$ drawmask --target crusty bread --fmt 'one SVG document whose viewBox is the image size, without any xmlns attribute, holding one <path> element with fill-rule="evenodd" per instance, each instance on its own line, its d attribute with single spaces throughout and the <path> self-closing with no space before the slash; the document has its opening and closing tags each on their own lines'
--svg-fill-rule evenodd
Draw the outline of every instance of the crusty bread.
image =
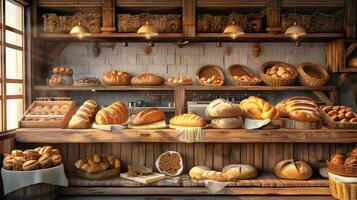
<svg viewBox="0 0 357 200">
<path fill-rule="evenodd" d="M 285 118 L 283 117 L 288 117 L 293 120 L 307 122 L 315 122 L 319 120 L 320 120 L 320 115 L 319 111 L 318 106 L 313 100 L 308 97 L 301 96 L 298 96 L 286 99 L 285 99 L 280 102 L 276 105 L 276 109 L 278 110 L 279 114 L 280 117 Z"/>
<path fill-rule="evenodd" d="M 216 118 L 212 119 L 210 125 L 212 126 L 210 127 L 221 129 L 233 129 L 242 128 L 243 126 L 243 122 L 242 118 L 238 117 L 234 118 Z"/>
<path fill-rule="evenodd" d="M 134 125 L 144 125 L 153 123 L 158 122 L 164 120 L 165 116 L 165 114 L 160 110 L 156 108 L 148 108 L 144 110 L 143 110 L 140 112 L 134 117 L 133 118 L 131 122 Z"/>
<path fill-rule="evenodd" d="M 68 128 L 77 129 L 82 129 L 89 128 L 90 124 L 97 112 L 99 108 L 99 105 L 93 100 L 88 100 L 83 103 L 83 104 L 74 115 L 69 122 L 68 127 Z"/>
<path fill-rule="evenodd" d="M 236 117 L 240 117 L 241 115 L 241 111 L 239 107 L 239 104 L 235 104 L 230 102 L 223 99 L 217 99 L 213 101 L 206 107 L 205 114 L 210 117 L 217 118 Z"/>
<path fill-rule="evenodd" d="M 97 124 L 100 125 L 120 124 L 122 124 L 126 122 L 129 116 L 129 112 L 127 106 L 123 103 L 119 101 L 118 101 L 116 102 L 115 102 L 109 106 L 104 108 L 99 111 L 98 112 L 95 118 Z"/>
<path fill-rule="evenodd" d="M 212 180 L 219 181 L 223 182 L 227 180 L 227 176 L 224 173 L 215 171 L 206 166 L 194 166 L 189 172 L 189 174 L 192 179 L 199 180 Z"/>
<path fill-rule="evenodd" d="M 117 86 L 118 85 L 129 85 L 130 81 L 130 76 L 127 72 L 114 70 L 112 70 L 108 72 L 104 74 L 103 74 L 102 78 L 102 82 L 107 85 Z"/>
<path fill-rule="evenodd" d="M 287 179 L 292 179 L 303 180 L 311 178 L 313 172 L 311 167 L 306 163 L 302 161 L 295 161 L 292 159 L 286 159 L 288 160 L 283 160 L 279 162 L 276 166 L 274 171 L 276 176 L 280 178 Z"/>
<path fill-rule="evenodd" d="M 206 126 L 207 123 L 203 120 L 203 118 L 193 113 L 184 113 L 186 114 L 181 114 L 174 117 L 170 119 L 170 123 L 171 125 L 189 127 L 201 127 Z"/>
<path fill-rule="evenodd" d="M 228 182 L 229 181 L 235 181 L 244 179 L 248 179 L 255 178 L 257 175 L 257 171 L 253 166 L 245 164 L 232 164 L 225 166 L 222 170 L 222 172 L 226 174 Z"/>
<path fill-rule="evenodd" d="M 240 103 L 240 107 L 245 116 L 251 119 L 263 120 L 268 119 L 274 119 L 278 118 L 279 115 L 277 109 L 268 102 L 261 98 L 255 96 L 251 96 L 246 99 L 242 100 Z"/>
<path fill-rule="evenodd" d="M 160 85 L 164 82 L 164 78 L 151 73 L 147 73 L 139 76 L 136 76 L 131 79 L 131 84 L 133 85 L 150 86 L 156 86 Z"/>
</svg>

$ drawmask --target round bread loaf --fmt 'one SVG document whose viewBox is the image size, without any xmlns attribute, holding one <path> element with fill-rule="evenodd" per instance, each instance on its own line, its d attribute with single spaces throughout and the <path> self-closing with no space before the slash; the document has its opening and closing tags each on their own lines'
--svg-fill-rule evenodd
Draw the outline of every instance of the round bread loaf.
<svg viewBox="0 0 357 200">
<path fill-rule="evenodd" d="M 283 160 L 279 162 L 276 166 L 274 171 L 276 176 L 280 177 L 278 178 L 288 179 L 305 180 L 311 178 L 311 177 L 313 173 L 312 168 L 306 163 L 302 161 L 295 161 L 292 159 L 286 159 L 288 160 Z"/>
<path fill-rule="evenodd" d="M 257 175 L 257 171 L 253 166 L 244 164 L 233 164 L 225 166 L 222 170 L 222 172 L 226 174 L 228 182 L 229 181 L 235 181 L 244 179 L 248 179 L 255 178 Z"/>
<path fill-rule="evenodd" d="M 230 102 L 223 99 L 217 99 L 213 101 L 206 107 L 205 114 L 210 117 L 217 118 L 225 118 L 240 117 L 241 115 L 241 111 L 239 105 L 240 104 L 235 104 Z"/>
<path fill-rule="evenodd" d="M 212 119 L 210 124 L 211 126 L 211 127 L 219 129 L 235 129 L 242 128 L 243 126 L 243 120 L 239 117 L 235 117 L 237 118 L 216 118 Z"/>
<path fill-rule="evenodd" d="M 143 110 L 133 117 L 132 121 L 130 122 L 134 125 L 144 125 L 153 123 L 158 122 L 164 120 L 165 116 L 165 114 L 160 110 L 156 108 L 148 108 L 144 110 Z"/>
</svg>

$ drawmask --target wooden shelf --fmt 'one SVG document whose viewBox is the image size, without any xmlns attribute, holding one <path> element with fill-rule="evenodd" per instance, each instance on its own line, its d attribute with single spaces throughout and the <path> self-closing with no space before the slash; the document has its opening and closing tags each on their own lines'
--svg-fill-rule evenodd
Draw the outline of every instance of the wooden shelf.
<svg viewBox="0 0 357 200">
<path fill-rule="evenodd" d="M 20 128 L 15 131 L 16 135 L 16 141 L 22 143 L 94 143 L 149 142 L 158 142 L 173 143 L 181 142 L 178 137 L 175 129 L 138 130 L 134 129 L 126 129 L 110 132 L 93 129 L 70 129 L 48 128 Z M 223 143 L 357 143 L 357 130 L 330 129 L 322 128 L 324 129 L 312 130 L 276 129 L 277 130 L 257 130 L 235 129 L 204 129 L 204 139 L 200 142 Z"/>
<path fill-rule="evenodd" d="M 204 86 L 194 85 L 192 86 L 185 86 L 179 87 L 191 91 L 204 91 L 208 90 L 223 91 L 292 91 L 290 90 L 297 91 L 331 91 L 337 88 L 334 86 L 311 87 L 307 86 L 285 86 L 281 87 L 261 86 L 221 86 L 217 87 L 213 86 Z M 164 86 L 109 86 L 87 87 L 65 86 L 56 86 L 38 85 L 33 87 L 34 90 L 43 91 L 94 91 L 92 92 L 99 91 L 173 91 L 176 87 Z"/>
</svg>

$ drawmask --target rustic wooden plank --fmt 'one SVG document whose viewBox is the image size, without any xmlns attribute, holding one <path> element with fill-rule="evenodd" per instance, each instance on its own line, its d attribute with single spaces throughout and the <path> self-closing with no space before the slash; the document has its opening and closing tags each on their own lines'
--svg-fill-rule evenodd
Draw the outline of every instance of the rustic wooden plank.
<svg viewBox="0 0 357 200">
<path fill-rule="evenodd" d="M 222 155 L 223 153 L 222 157 L 223 155 L 223 166 L 230 164 L 231 164 L 231 160 L 232 148 L 232 144 L 226 143 L 224 143 L 223 146 Z"/>
<path fill-rule="evenodd" d="M 254 146 L 254 165 L 258 171 L 262 171 L 263 169 L 263 144 L 261 143 L 255 143 Z"/>
<path fill-rule="evenodd" d="M 186 159 L 186 169 L 189 170 L 193 167 L 195 166 L 194 163 L 195 158 L 194 155 L 194 144 L 190 143 L 186 144 L 186 151 L 185 155 Z"/>
<path fill-rule="evenodd" d="M 79 158 L 80 160 L 79 155 L 79 144 L 68 144 L 67 147 L 68 150 L 67 155 L 67 165 L 68 165 L 67 167 L 69 172 L 74 172 L 75 170 L 74 164 Z"/>
<path fill-rule="evenodd" d="M 269 151 L 269 143 L 264 143 L 263 146 L 263 171 L 266 172 L 270 171 L 269 164 L 270 159 L 269 156 L 270 156 Z"/>
<path fill-rule="evenodd" d="M 146 143 L 145 146 L 145 166 L 153 169 L 155 168 L 155 163 L 157 158 L 155 157 L 154 156 L 154 144 L 152 143 Z"/>
<path fill-rule="evenodd" d="M 241 154 L 240 152 L 241 148 L 241 144 L 232 144 L 231 162 L 234 163 L 241 163 Z"/>
<path fill-rule="evenodd" d="M 194 162 L 195 166 L 200 166 L 205 165 L 206 161 L 206 159 L 205 144 L 203 143 L 196 143 L 198 144 L 194 144 Z"/>
<path fill-rule="evenodd" d="M 206 156 L 205 154 L 206 160 L 205 158 L 206 163 L 205 161 L 205 166 L 207 166 L 211 168 L 213 168 L 213 164 L 214 160 L 213 162 L 214 155 L 213 157 L 214 151 L 214 147 L 213 143 L 206 143 L 205 146 L 205 150 Z"/>
<path fill-rule="evenodd" d="M 123 169 L 124 171 L 127 170 L 126 166 L 132 164 L 132 152 L 131 148 L 132 148 L 130 143 L 123 143 L 119 146 L 121 147 L 120 154 L 121 161 L 123 166 L 124 166 Z"/>
<path fill-rule="evenodd" d="M 222 170 L 223 166 L 223 144 L 214 144 L 214 148 L 213 161 L 213 169 L 217 171 L 218 171 Z"/>
</svg>

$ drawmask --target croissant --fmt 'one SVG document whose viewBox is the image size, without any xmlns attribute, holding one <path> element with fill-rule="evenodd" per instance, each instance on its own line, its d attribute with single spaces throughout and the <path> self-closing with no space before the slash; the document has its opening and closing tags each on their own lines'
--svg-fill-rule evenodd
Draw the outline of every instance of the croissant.
<svg viewBox="0 0 357 200">
<path fill-rule="evenodd" d="M 82 129 L 89 128 L 90 124 L 93 119 L 99 108 L 99 105 L 93 100 L 88 100 L 83 103 L 83 104 L 74 115 L 69 122 L 68 127 L 68 128 L 77 129 Z"/>
<path fill-rule="evenodd" d="M 251 96 L 246 99 L 240 102 L 240 107 L 243 112 L 248 118 L 253 119 L 263 120 L 266 119 L 275 119 L 279 116 L 278 112 L 273 105 L 263 99 L 253 96 Z"/>
<path fill-rule="evenodd" d="M 170 124 L 173 125 L 179 126 L 196 127 L 201 127 L 206 126 L 207 123 L 203 120 L 203 118 L 195 114 L 191 113 L 187 113 L 185 114 L 181 114 L 174 117 L 170 119 Z"/>
<path fill-rule="evenodd" d="M 104 84 L 109 85 L 115 86 L 118 85 L 129 85 L 130 81 L 130 77 L 128 73 L 123 71 L 122 71 L 113 70 L 106 73 L 102 76 L 102 80 Z"/>
<path fill-rule="evenodd" d="M 127 106 L 123 103 L 119 101 L 117 101 L 109 106 L 104 108 L 99 111 L 98 112 L 95 118 L 97 124 L 100 125 L 118 124 L 122 124 L 126 122 L 129 116 L 129 114 Z"/>
</svg>

